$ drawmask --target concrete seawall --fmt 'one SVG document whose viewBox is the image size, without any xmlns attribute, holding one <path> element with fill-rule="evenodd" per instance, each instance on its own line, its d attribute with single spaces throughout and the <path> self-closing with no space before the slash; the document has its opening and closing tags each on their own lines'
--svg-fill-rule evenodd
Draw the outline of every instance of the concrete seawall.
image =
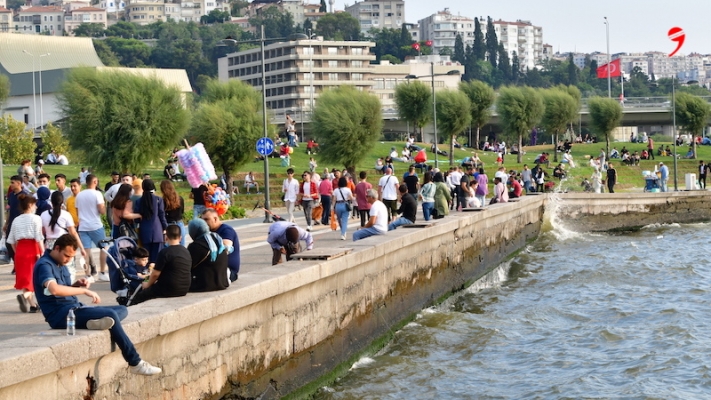
<svg viewBox="0 0 711 400">
<path fill-rule="evenodd" d="M 161 366 L 165 372 L 157 377 L 142 377 L 129 374 L 120 353 L 111 349 L 108 332 L 81 332 L 77 337 L 67 337 L 57 331 L 0 341 L 0 399 L 80 399 L 87 394 L 87 374 L 98 383 L 92 399 L 188 399 L 217 398 L 229 393 L 242 398 L 272 398 L 282 396 L 327 373 L 388 332 L 401 321 L 446 294 L 458 290 L 482 276 L 539 234 L 547 202 L 555 202 L 567 222 L 584 226 L 592 221 L 596 230 L 620 228 L 625 213 L 636 212 L 636 221 L 663 222 L 677 214 L 684 214 L 682 222 L 711 219 L 706 193 L 691 193 L 636 195 L 559 195 L 549 200 L 549 196 L 528 196 L 518 202 L 492 206 L 481 212 L 456 213 L 427 228 L 399 229 L 385 236 L 369 238 L 358 242 L 341 242 L 341 247 L 353 249 L 347 255 L 327 261 L 295 261 L 242 274 L 236 287 L 223 292 L 189 295 L 183 298 L 154 300 L 132 308 L 124 326 L 143 357 Z M 691 206 L 703 208 L 703 212 L 691 213 Z"/>
</svg>

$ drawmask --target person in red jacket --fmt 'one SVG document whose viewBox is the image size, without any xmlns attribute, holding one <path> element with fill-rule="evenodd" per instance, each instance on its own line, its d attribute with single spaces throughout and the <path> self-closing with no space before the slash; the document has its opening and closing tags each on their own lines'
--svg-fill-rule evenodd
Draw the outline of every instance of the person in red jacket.
<svg viewBox="0 0 711 400">
<path fill-rule="evenodd" d="M 307 171 L 305 171 L 302 176 L 303 179 L 299 186 L 299 194 L 298 198 L 303 209 L 307 224 L 307 231 L 311 231 L 312 227 L 312 205 L 319 197 L 319 192 L 315 182 L 311 181 L 311 174 Z"/>
</svg>

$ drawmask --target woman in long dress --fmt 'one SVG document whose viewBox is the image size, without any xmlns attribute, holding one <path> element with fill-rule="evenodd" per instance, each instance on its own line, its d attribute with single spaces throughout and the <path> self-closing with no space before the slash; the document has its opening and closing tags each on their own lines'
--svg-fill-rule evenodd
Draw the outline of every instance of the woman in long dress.
<svg viewBox="0 0 711 400">
<path fill-rule="evenodd" d="M 18 197 L 20 207 L 22 214 L 15 218 L 6 240 L 7 245 L 12 247 L 15 253 L 14 263 L 15 269 L 15 288 L 23 292 L 17 296 L 21 312 L 38 312 L 38 305 L 34 296 L 33 277 L 33 269 L 36 262 L 44 252 L 44 238 L 42 234 L 42 222 L 40 216 L 36 215 L 36 199 L 30 194 L 21 193 Z"/>
<path fill-rule="evenodd" d="M 436 216 L 433 218 L 438 219 L 442 218 L 446 215 L 448 215 L 449 209 L 449 204 L 452 199 L 449 188 L 444 181 L 444 178 L 441 172 L 437 172 L 434 177 L 434 183 L 436 188 L 434 197 L 435 201 Z"/>
</svg>

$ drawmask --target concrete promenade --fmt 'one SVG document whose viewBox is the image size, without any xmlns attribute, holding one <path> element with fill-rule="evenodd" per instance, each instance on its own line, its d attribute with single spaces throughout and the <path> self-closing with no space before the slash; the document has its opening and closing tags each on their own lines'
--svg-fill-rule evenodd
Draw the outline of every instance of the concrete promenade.
<svg viewBox="0 0 711 400">
<path fill-rule="evenodd" d="M 29 336 L 63 335 L 64 331 L 50 330 L 41 313 L 33 314 L 24 314 L 20 312 L 16 296 L 21 292 L 14 289 L 14 275 L 11 274 L 13 264 L 0 264 L 0 354 L 2 347 L 1 342 L 8 339 Z M 224 221 L 222 222 L 234 227 L 237 232 L 240 241 L 241 257 L 240 275 L 256 271 L 261 268 L 271 266 L 272 251 L 266 240 L 270 224 L 263 223 L 264 216 L 245 219 Z M 312 232 L 315 242 L 315 249 L 330 247 L 342 247 L 346 244 L 352 243 L 352 233 L 360 226 L 359 219 L 349 219 L 348 239 L 344 242 L 340 238 L 340 230 L 332 231 L 329 226 L 315 225 Z M 90 287 L 101 296 L 101 305 L 116 305 L 116 295 L 110 291 L 108 282 L 97 281 Z M 305 228 L 306 224 L 303 212 L 296 210 L 295 214 L 297 226 Z M 78 298 L 82 302 L 89 305 L 90 299 L 86 296 Z M 286 216 L 286 211 L 278 209 L 274 211 L 279 215 Z M 242 279 L 234 283 L 237 287 L 244 286 Z M 98 250 L 94 249 L 93 254 L 98 261 Z M 186 239 L 186 245 L 191 242 L 189 235 Z M 417 218 L 422 219 L 421 209 Z M 302 241 L 302 248 L 305 247 Z"/>
</svg>

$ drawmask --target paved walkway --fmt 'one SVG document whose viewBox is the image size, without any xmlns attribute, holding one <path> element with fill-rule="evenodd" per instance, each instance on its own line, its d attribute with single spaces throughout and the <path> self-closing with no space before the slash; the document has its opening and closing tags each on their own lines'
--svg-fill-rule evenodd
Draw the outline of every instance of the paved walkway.
<svg viewBox="0 0 711 400">
<path fill-rule="evenodd" d="M 14 289 L 14 277 L 11 273 L 12 268 L 11 264 L 0 265 L 0 341 L 22 336 L 33 335 L 46 335 L 63 334 L 63 332 L 50 330 L 41 313 L 33 314 L 24 314 L 20 312 L 16 297 L 20 292 Z M 253 218 L 223 221 L 236 229 L 239 237 L 241 250 L 241 263 L 240 276 L 263 267 L 271 266 L 272 251 L 266 241 L 269 225 L 263 222 L 264 216 Z M 315 225 L 312 232 L 315 242 L 315 248 L 340 247 L 346 247 L 352 243 L 352 234 L 359 225 L 359 219 L 350 219 L 348 233 L 346 241 L 340 240 L 340 230 L 332 231 L 329 226 Z M 90 287 L 101 296 L 103 305 L 116 305 L 115 294 L 109 290 L 109 282 L 96 282 Z M 302 211 L 295 212 L 297 226 L 306 227 L 305 218 Z M 78 299 L 88 304 L 89 297 L 83 296 Z M 282 215 L 287 215 L 281 210 L 274 210 Z M 235 285 L 240 286 L 241 280 L 237 280 Z M 422 218 L 421 211 L 418 219 Z"/>
</svg>

